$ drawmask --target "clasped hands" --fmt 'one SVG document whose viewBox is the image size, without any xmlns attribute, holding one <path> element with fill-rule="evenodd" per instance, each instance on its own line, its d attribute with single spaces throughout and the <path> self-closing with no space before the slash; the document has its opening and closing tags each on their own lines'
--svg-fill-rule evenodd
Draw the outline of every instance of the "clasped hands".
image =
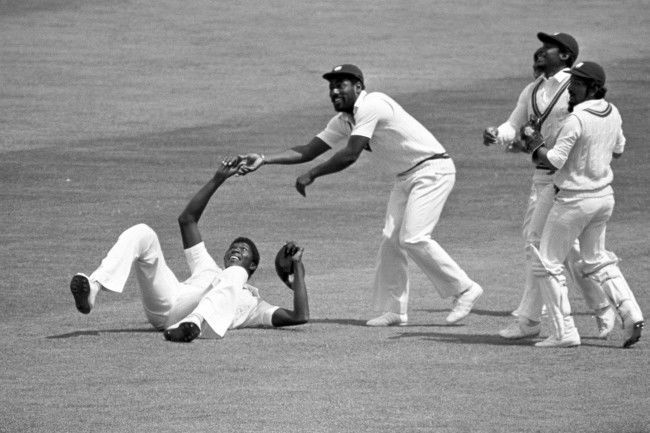
<svg viewBox="0 0 650 433">
<path fill-rule="evenodd" d="M 265 158 L 262 154 L 254 153 L 227 157 L 222 160 L 222 167 L 228 171 L 230 175 L 234 174 L 238 176 L 243 176 L 259 169 L 266 162 Z M 313 177 L 308 171 L 297 178 L 295 185 L 297 191 L 304 197 L 306 196 L 306 187 L 315 181 Z"/>
</svg>

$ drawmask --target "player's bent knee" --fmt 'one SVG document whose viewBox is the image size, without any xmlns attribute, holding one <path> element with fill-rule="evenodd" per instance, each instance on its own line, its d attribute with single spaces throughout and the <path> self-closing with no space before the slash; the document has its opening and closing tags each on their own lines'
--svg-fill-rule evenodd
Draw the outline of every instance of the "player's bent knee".
<svg viewBox="0 0 650 433">
<path fill-rule="evenodd" d="M 123 234 L 124 235 L 134 236 L 141 239 L 152 238 L 157 238 L 157 234 L 155 232 L 151 227 L 144 223 L 140 223 L 133 226 L 126 230 Z"/>
</svg>

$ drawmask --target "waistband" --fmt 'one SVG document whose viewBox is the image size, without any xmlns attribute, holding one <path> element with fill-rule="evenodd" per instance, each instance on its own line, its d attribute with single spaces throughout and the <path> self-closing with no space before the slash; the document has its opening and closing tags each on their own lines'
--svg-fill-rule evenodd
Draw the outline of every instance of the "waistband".
<svg viewBox="0 0 650 433">
<path fill-rule="evenodd" d="M 550 175 L 555 173 L 557 171 L 554 169 L 552 169 L 547 166 L 543 164 L 538 164 L 534 167 L 538 170 L 542 170 L 545 171 Z"/>
<path fill-rule="evenodd" d="M 553 187 L 556 195 L 560 194 L 568 196 L 585 197 L 599 197 L 603 195 L 608 195 L 613 193 L 613 189 L 610 184 L 594 189 L 590 190 L 581 190 L 563 189 L 554 184 Z"/>
<path fill-rule="evenodd" d="M 428 161 L 439 159 L 447 159 L 451 158 L 449 154 L 445 152 L 444 153 L 436 154 L 433 155 L 425 158 L 419 161 L 411 167 L 408 169 L 402 172 L 397 174 L 398 178 L 409 174 L 413 172 L 416 168 L 420 166 L 424 163 Z"/>
</svg>

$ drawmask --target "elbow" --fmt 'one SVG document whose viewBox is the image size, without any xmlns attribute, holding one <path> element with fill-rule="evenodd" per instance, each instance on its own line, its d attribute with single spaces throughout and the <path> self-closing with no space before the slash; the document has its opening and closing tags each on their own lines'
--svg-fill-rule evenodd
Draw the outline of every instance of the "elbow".
<svg viewBox="0 0 650 433">
<path fill-rule="evenodd" d="M 299 312 L 293 317 L 293 321 L 294 325 L 301 325 L 305 324 L 309 322 L 310 316 L 308 309 L 304 311 Z"/>
<path fill-rule="evenodd" d="M 181 227 L 194 223 L 196 223 L 196 218 L 185 211 L 183 211 L 178 217 L 177 221 Z"/>
</svg>

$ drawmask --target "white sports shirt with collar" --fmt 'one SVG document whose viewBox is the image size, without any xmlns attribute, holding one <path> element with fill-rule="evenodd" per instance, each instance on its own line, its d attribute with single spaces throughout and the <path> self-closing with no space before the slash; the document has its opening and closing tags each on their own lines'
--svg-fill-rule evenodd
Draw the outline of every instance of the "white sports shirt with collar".
<svg viewBox="0 0 650 433">
<path fill-rule="evenodd" d="M 498 127 L 497 141 L 504 146 L 510 144 L 519 136 L 520 128 L 528 122 L 531 114 L 535 113 L 534 103 L 538 111 L 544 112 L 555 95 L 562 85 L 570 79 L 569 69 L 565 68 L 547 79 L 543 74 L 525 87 L 519 96 L 517 104 L 507 121 Z M 563 121 L 568 115 L 568 92 L 565 90 L 556 103 L 542 125 L 541 132 L 549 148 L 553 147 Z"/>
<path fill-rule="evenodd" d="M 590 191 L 599 190 L 607 186 L 612 182 L 613 174 L 610 164 L 614 153 L 623 153 L 626 141 L 623 134 L 621 117 L 616 107 L 603 99 L 585 101 L 575 106 L 571 114 L 563 125 L 554 147 L 548 151 L 547 158 L 558 170 L 555 175 L 554 182 L 557 187 L 563 190 L 576 191 Z"/>
<path fill-rule="evenodd" d="M 378 92 L 367 93 L 364 89 L 359 95 L 355 103 L 352 115 L 340 112 L 330 120 L 324 130 L 316 136 L 322 140 L 331 148 L 343 148 L 352 134 L 366 137 L 370 139 L 368 152 L 371 158 L 375 159 L 383 165 L 391 173 L 395 175 L 407 171 L 419 162 L 436 154 L 444 153 L 445 149 L 432 134 L 419 122 L 409 114 L 395 101 L 384 93 Z M 431 161 L 437 165 L 439 173 L 455 173 L 455 166 L 450 158 Z"/>
</svg>

